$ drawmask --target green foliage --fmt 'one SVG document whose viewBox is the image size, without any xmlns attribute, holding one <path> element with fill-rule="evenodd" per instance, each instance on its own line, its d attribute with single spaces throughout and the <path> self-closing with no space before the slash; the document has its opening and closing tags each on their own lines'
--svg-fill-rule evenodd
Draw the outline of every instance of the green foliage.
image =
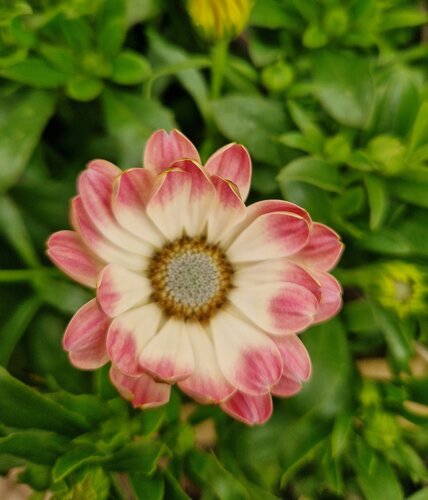
<svg viewBox="0 0 428 500">
<path fill-rule="evenodd" d="M 408 0 L 256 0 L 246 32 L 228 47 L 211 47 L 192 31 L 184 4 L 168 0 L 26 1 L 3 1 L 0 15 L 0 474 L 20 466 L 18 480 L 31 486 L 37 499 L 48 489 L 55 499 L 241 499 L 306 498 L 427 499 L 428 421 L 427 317 L 428 289 L 428 87 L 426 31 L 427 15 L 420 2 Z M 64 329 L 73 312 L 93 295 L 50 267 L 43 250 L 48 234 L 67 226 L 68 199 L 74 195 L 76 175 L 91 158 L 106 158 L 124 168 L 140 166 L 146 140 L 155 129 L 179 127 L 194 141 L 205 158 L 229 140 L 244 143 L 254 160 L 251 201 L 282 197 L 306 207 L 314 220 L 328 223 L 342 235 L 347 248 L 336 274 L 345 289 L 345 304 L 340 316 L 301 335 L 314 363 L 312 379 L 296 397 L 276 401 L 272 420 L 262 427 L 249 428 L 228 418 L 217 408 L 196 405 L 189 408 L 189 400 L 174 390 L 169 405 L 153 410 L 133 410 L 112 388 L 106 366 L 92 373 L 74 370 L 60 345 Z M 211 425 L 216 430 L 209 443 L 200 436 Z M 408 304 L 396 291 L 410 284 Z M 410 268 L 415 270 L 408 280 L 395 277 Z"/>
</svg>

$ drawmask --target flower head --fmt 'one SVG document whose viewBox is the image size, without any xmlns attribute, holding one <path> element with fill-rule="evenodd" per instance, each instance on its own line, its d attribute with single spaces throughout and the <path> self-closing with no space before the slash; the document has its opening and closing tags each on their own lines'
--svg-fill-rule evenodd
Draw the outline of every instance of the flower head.
<svg viewBox="0 0 428 500">
<path fill-rule="evenodd" d="M 232 39 L 238 36 L 244 29 L 250 15 L 252 4 L 251 0 L 188 0 L 188 11 L 193 23 L 200 29 L 206 38 L 214 40 L 228 39 Z"/>
<path fill-rule="evenodd" d="M 244 201 L 248 194 L 251 176 L 251 161 L 247 150 L 239 144 L 229 144 L 212 155 L 203 168 L 197 150 L 185 136 L 174 129 L 170 134 L 160 129 L 151 136 L 144 152 L 144 167 L 123 171 L 107 161 L 97 160 L 90 163 L 78 180 L 78 195 L 71 202 L 71 220 L 74 231 L 58 231 L 48 239 L 48 254 L 54 263 L 75 280 L 94 289 L 97 296 L 81 308 L 71 320 L 65 333 L 63 344 L 74 366 L 84 369 L 96 369 L 111 360 L 111 380 L 125 398 L 130 399 L 135 407 L 152 407 L 167 403 L 172 383 L 201 403 L 214 403 L 236 418 L 249 424 L 266 422 L 272 411 L 271 394 L 286 397 L 298 392 L 312 370 L 308 353 L 296 334 L 313 324 L 335 315 L 341 306 L 341 287 L 328 272 L 340 257 L 342 246 L 337 234 L 324 225 L 313 222 L 305 210 L 289 202 L 276 200 L 262 201 L 246 207 Z"/>
<path fill-rule="evenodd" d="M 375 273 L 375 278 L 372 283 L 371 287 L 377 300 L 385 307 L 395 310 L 400 317 L 403 317 L 414 314 L 426 314 L 428 295 L 428 275 L 423 269 L 416 265 L 404 262 L 394 261 L 380 263 Z"/>
</svg>

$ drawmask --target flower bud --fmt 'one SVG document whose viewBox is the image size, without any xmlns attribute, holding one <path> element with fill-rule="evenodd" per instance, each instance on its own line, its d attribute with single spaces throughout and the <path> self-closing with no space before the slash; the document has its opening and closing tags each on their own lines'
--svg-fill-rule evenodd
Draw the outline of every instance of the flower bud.
<svg viewBox="0 0 428 500">
<path fill-rule="evenodd" d="M 214 40 L 231 39 L 235 38 L 243 31 L 250 15 L 252 4 L 252 0 L 188 0 L 188 11 L 193 23 L 202 33 L 207 39 Z"/>
<path fill-rule="evenodd" d="M 394 309 L 401 318 L 412 314 L 425 313 L 427 309 L 428 287 L 428 275 L 423 269 L 416 265 L 404 262 L 392 261 L 380 265 L 374 276 L 373 289 L 375 297 L 384 307 Z"/>
<path fill-rule="evenodd" d="M 294 80 L 294 71 L 292 67 L 281 61 L 274 64 L 268 66 L 264 68 L 261 75 L 261 79 L 263 84 L 267 90 L 273 93 L 279 93 L 287 89 Z"/>
</svg>

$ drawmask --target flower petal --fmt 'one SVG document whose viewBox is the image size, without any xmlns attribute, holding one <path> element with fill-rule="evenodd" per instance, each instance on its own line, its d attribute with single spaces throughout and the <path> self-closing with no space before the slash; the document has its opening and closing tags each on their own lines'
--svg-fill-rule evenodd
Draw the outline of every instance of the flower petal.
<svg viewBox="0 0 428 500">
<path fill-rule="evenodd" d="M 82 306 L 75 314 L 67 326 L 63 340 L 63 349 L 69 352 L 70 359 L 73 365 L 82 369 L 95 369 L 105 364 L 108 360 L 106 349 L 106 340 L 107 330 L 111 320 L 102 312 L 95 299 L 93 299 Z"/>
<path fill-rule="evenodd" d="M 278 349 L 273 341 L 258 329 L 239 317 L 234 311 L 225 310 L 220 312 L 211 319 L 211 325 L 214 343 L 220 368 L 229 383 L 241 391 L 251 394 L 260 394 L 268 392 L 271 386 L 277 382 L 282 372 L 282 360 Z"/>
<path fill-rule="evenodd" d="M 308 272 L 300 266 L 288 260 L 288 258 L 282 258 L 280 259 L 272 259 L 249 264 L 241 268 L 236 270 L 234 278 L 234 285 L 238 288 L 243 288 L 260 284 L 268 284 L 278 282 L 283 282 L 294 283 L 302 286 L 309 290 L 319 301 L 321 298 L 320 283 Z"/>
<path fill-rule="evenodd" d="M 300 382 L 303 381 L 307 381 L 311 375 L 311 361 L 307 350 L 303 343 L 297 335 L 291 334 L 292 335 L 279 336 L 275 337 L 274 340 L 280 352 L 283 359 L 283 375 Z"/>
<path fill-rule="evenodd" d="M 190 140 L 178 130 L 174 129 L 169 133 L 164 130 L 158 130 L 148 139 L 144 153 L 143 164 L 145 168 L 157 174 L 170 167 L 173 162 L 185 158 L 194 160 L 200 163 L 200 159 L 198 151 Z"/>
<path fill-rule="evenodd" d="M 159 308 L 154 304 L 148 304 L 121 314 L 113 320 L 108 331 L 107 338 L 107 351 L 112 362 L 125 374 L 131 376 L 137 376 L 143 372 L 138 360 L 140 354 L 145 346 L 149 341 L 158 331 L 162 314 Z"/>
<path fill-rule="evenodd" d="M 238 391 L 229 399 L 220 405 L 222 410 L 234 418 L 248 425 L 261 424 L 265 423 L 271 416 L 273 407 L 271 395 L 269 393 L 261 395 L 249 395 Z"/>
<path fill-rule="evenodd" d="M 119 264 L 129 269 L 141 270 L 147 267 L 147 259 L 137 254 L 129 252 L 118 247 L 104 238 L 95 227 L 88 217 L 81 200 L 80 196 L 76 196 L 71 203 L 71 223 L 89 249 L 106 262 L 110 262 Z"/>
<path fill-rule="evenodd" d="M 293 258 L 293 260 L 307 266 L 311 269 L 322 271 L 329 271 L 336 265 L 342 254 L 344 247 L 338 234 L 328 227 L 319 223 L 314 223 L 311 230 L 307 244 Z"/>
<path fill-rule="evenodd" d="M 230 301 L 248 318 L 263 330 L 273 334 L 280 335 L 299 332 L 303 330 L 311 324 L 319 306 L 317 298 L 305 287 L 292 283 L 281 283 L 280 282 L 249 287 L 232 289 L 229 295 Z"/>
<path fill-rule="evenodd" d="M 248 262 L 288 256 L 294 254 L 304 247 L 309 237 L 309 226 L 307 221 L 301 217 L 290 213 L 275 212 L 262 215 L 250 224 L 235 240 L 226 252 L 232 262 Z"/>
<path fill-rule="evenodd" d="M 113 364 L 110 371 L 110 377 L 113 384 L 124 398 L 130 401 L 135 408 L 154 408 L 168 403 L 170 396 L 171 386 L 167 384 L 156 382 L 148 374 L 143 374 L 138 377 L 130 377 L 124 374 Z"/>
<path fill-rule="evenodd" d="M 211 175 L 217 175 L 229 180 L 238 186 L 242 200 L 247 198 L 250 188 L 252 168 L 250 155 L 245 147 L 239 144 L 233 143 L 225 146 L 214 153 L 207 161 L 205 167 Z"/>
<path fill-rule="evenodd" d="M 143 255 L 151 255 L 153 251 L 153 246 L 146 242 L 138 238 L 119 225 L 112 211 L 112 204 L 113 184 L 117 178 L 117 175 L 113 175 L 109 172 L 105 172 L 100 169 L 98 164 L 95 164 L 95 168 L 91 168 L 92 164 L 79 176 L 78 186 L 84 208 L 92 222 L 102 235 L 119 247 Z"/>
<path fill-rule="evenodd" d="M 185 378 L 192 374 L 194 367 L 194 359 L 191 344 L 186 330 L 187 326 L 182 320 L 178 320 L 174 318 L 170 318 L 161 329 L 148 343 L 144 348 L 139 358 L 140 365 L 147 371 L 160 380 L 172 383 Z"/>
<path fill-rule="evenodd" d="M 235 190 L 236 188 L 227 181 L 217 176 L 212 176 L 211 181 L 215 187 L 216 193 L 213 200 L 213 204 L 208 213 L 207 232 L 207 238 L 209 242 L 214 243 L 221 241 L 221 236 L 228 228 L 232 227 L 242 221 L 246 215 L 246 209 L 245 205 Z"/>
<path fill-rule="evenodd" d="M 294 395 L 300 392 L 302 388 L 302 383 L 286 376 L 282 376 L 276 385 L 272 388 L 271 392 L 274 396 L 283 397 L 289 397 Z"/>
<path fill-rule="evenodd" d="M 282 397 L 288 397 L 297 393 L 301 390 L 303 381 L 307 381 L 310 377 L 311 373 L 311 363 L 309 355 L 304 345 L 297 335 L 291 335 L 280 336 L 274 339 L 283 359 L 284 368 L 282 377 L 275 386 L 271 390 L 272 394 Z"/>
<path fill-rule="evenodd" d="M 313 272 L 315 278 L 319 281 L 321 288 L 321 295 L 320 306 L 318 311 L 314 318 L 314 322 L 317 323 L 327 320 L 336 315 L 342 307 L 342 290 L 338 281 L 330 274 L 322 272 Z"/>
<path fill-rule="evenodd" d="M 91 254 L 87 248 L 83 243 L 79 235 L 74 231 L 63 230 L 55 233 L 47 240 L 47 254 L 57 267 L 67 274 L 76 281 L 86 286 L 94 288 L 96 285 L 97 277 L 103 266 L 101 262 Z"/>
<path fill-rule="evenodd" d="M 167 238 L 172 240 L 181 236 L 185 233 L 189 236 L 194 236 L 200 234 L 206 222 L 208 211 L 215 193 L 214 187 L 200 167 L 190 160 L 183 160 L 174 163 L 169 170 L 162 174 L 163 178 L 160 185 L 153 195 L 147 206 L 147 212 L 149 216 L 159 229 Z"/>
<path fill-rule="evenodd" d="M 164 238 L 156 227 L 147 215 L 145 208 L 151 196 L 153 190 L 154 178 L 153 174 L 148 170 L 140 168 L 134 168 L 124 172 L 119 176 L 114 185 L 112 201 L 112 209 L 115 216 L 121 226 L 142 240 L 147 242 L 155 246 L 161 246 L 164 242 Z"/>
<path fill-rule="evenodd" d="M 115 264 L 110 264 L 104 268 L 101 274 L 97 290 L 97 299 L 104 312 L 111 317 L 115 317 L 124 312 L 138 305 L 144 305 L 150 296 L 152 291 L 150 281 L 142 275 L 134 273 L 119 265 Z"/>
<path fill-rule="evenodd" d="M 193 373 L 186 379 L 178 383 L 181 390 L 190 396 L 206 403 L 218 403 L 225 400 L 233 394 L 236 389 L 227 382 L 218 365 L 217 356 L 211 339 L 207 331 L 198 323 L 190 323 L 186 326 L 192 348 L 195 362 L 195 367 Z"/>
</svg>

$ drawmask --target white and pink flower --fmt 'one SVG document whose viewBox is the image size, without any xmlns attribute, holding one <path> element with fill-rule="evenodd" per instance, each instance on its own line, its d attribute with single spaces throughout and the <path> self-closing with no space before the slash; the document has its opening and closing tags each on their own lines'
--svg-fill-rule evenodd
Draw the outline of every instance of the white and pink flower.
<svg viewBox="0 0 428 500">
<path fill-rule="evenodd" d="M 245 207 L 251 179 L 251 160 L 246 148 L 237 144 L 229 144 L 215 153 L 203 167 L 196 147 L 176 129 L 169 133 L 159 129 L 148 141 L 144 156 L 144 167 L 123 171 L 105 160 L 92 161 L 78 179 L 78 194 L 71 202 L 71 224 L 75 230 L 55 232 L 48 240 L 48 255 L 57 266 L 76 281 L 95 290 L 96 297 L 78 310 L 67 327 L 63 343 L 73 365 L 82 369 L 95 369 L 111 361 L 111 380 L 121 394 L 136 407 L 147 408 L 168 403 L 172 383 L 176 383 L 183 392 L 202 403 L 219 404 L 224 411 L 247 424 L 264 423 L 272 413 L 272 395 L 286 397 L 297 393 L 311 374 L 310 358 L 297 334 L 314 324 L 332 317 L 341 308 L 341 287 L 329 273 L 340 257 L 343 247 L 337 234 L 325 225 L 313 222 L 305 210 L 289 202 L 276 200 L 262 201 Z"/>
</svg>

